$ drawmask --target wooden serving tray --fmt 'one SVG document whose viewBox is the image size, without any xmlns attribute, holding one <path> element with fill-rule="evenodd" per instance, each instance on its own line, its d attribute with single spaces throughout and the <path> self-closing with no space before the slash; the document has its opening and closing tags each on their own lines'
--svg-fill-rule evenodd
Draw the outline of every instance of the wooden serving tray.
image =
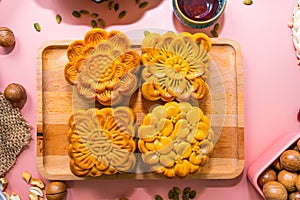
<svg viewBox="0 0 300 200">
<path fill-rule="evenodd" d="M 208 163 L 198 172 L 185 178 L 210 179 L 231 179 L 240 175 L 244 168 L 244 106 L 243 73 L 242 56 L 240 46 L 234 41 L 229 39 L 217 38 L 212 38 L 213 47 L 209 53 L 214 64 L 211 70 L 210 89 L 212 90 L 209 98 L 203 103 L 199 105 L 207 115 L 211 117 L 213 129 L 215 130 L 216 136 L 214 151 L 210 158 Z M 72 111 L 72 101 L 73 87 L 66 82 L 64 76 L 64 65 L 67 63 L 66 50 L 71 41 L 48 41 L 40 47 L 37 60 L 37 166 L 40 173 L 44 178 L 51 180 L 81 180 L 88 179 L 73 175 L 69 168 L 69 159 L 67 151 L 68 143 L 67 136 L 68 124 L 68 119 Z M 129 104 L 137 114 L 137 119 L 136 124 L 140 125 L 145 114 L 145 110 L 149 109 L 154 104 L 143 99 L 138 90 L 131 99 Z M 127 173 L 115 175 L 98 177 L 98 179 L 114 179 L 118 178 L 133 179 L 149 179 L 164 178 L 164 176 L 149 172 L 141 173 Z M 139 43 L 132 46 L 138 47 Z"/>
</svg>

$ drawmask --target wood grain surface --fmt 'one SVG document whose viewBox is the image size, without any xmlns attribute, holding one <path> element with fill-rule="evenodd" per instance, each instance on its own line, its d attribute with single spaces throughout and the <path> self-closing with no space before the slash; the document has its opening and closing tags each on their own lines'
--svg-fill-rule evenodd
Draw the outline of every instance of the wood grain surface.
<svg viewBox="0 0 300 200">
<path fill-rule="evenodd" d="M 244 106 L 243 75 L 242 54 L 239 44 L 233 40 L 221 38 L 212 38 L 213 47 L 209 53 L 213 62 L 210 68 L 210 77 L 208 81 L 210 89 L 210 93 L 204 101 L 199 102 L 199 106 L 211 119 L 213 128 L 215 132 L 215 145 L 213 153 L 210 158 L 208 163 L 199 171 L 184 178 L 211 179 L 230 179 L 238 177 L 244 169 Z M 69 159 L 67 151 L 68 142 L 67 138 L 68 120 L 73 108 L 77 106 L 72 100 L 76 97 L 73 91 L 73 87 L 67 83 L 64 77 L 64 67 L 67 62 L 66 51 L 68 44 L 72 41 L 48 41 L 41 46 L 38 53 L 37 62 L 37 153 L 37 166 L 40 173 L 44 178 L 51 180 L 83 180 L 88 178 L 77 177 L 72 174 L 69 168 Z M 138 89 L 125 103 L 132 107 L 137 116 L 136 125 L 140 125 L 144 116 L 154 104 L 161 104 L 164 102 L 151 102 L 144 99 Z M 98 179 L 152 179 L 165 178 L 164 176 L 155 174 L 150 171 L 141 170 L 137 170 L 136 173 L 127 173 L 115 175 L 98 177 Z M 139 48 L 138 43 L 134 47 Z M 141 155 L 137 154 L 137 158 Z"/>
</svg>

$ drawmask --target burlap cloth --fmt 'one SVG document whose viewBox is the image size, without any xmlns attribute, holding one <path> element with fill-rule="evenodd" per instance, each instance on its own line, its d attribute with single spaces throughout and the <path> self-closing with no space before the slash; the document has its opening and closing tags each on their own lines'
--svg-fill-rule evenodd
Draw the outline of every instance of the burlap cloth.
<svg viewBox="0 0 300 200">
<path fill-rule="evenodd" d="M 21 114 L 19 109 L 12 106 L 12 105 L 4 96 L 0 91 L 0 177 L 4 175 L 15 163 L 19 154 L 20 154 L 24 147 L 29 144 L 31 140 L 31 136 L 30 132 L 32 127 L 28 124 L 26 122 Z"/>
</svg>

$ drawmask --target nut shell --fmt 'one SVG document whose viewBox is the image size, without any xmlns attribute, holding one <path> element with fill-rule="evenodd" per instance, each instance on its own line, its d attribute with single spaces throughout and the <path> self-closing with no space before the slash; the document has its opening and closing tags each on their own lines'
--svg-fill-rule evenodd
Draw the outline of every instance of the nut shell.
<svg viewBox="0 0 300 200">
<path fill-rule="evenodd" d="M 5 98 L 10 101 L 13 105 L 15 107 L 19 107 L 17 108 L 22 109 L 24 106 L 27 100 L 27 94 L 25 89 L 21 84 L 15 83 L 11 83 L 5 88 L 4 93 Z"/>
<path fill-rule="evenodd" d="M 284 169 L 288 170 L 289 171 L 296 171 L 300 170 L 300 153 L 298 151 L 294 150 L 287 150 L 283 152 L 280 157 L 280 162 Z"/>
<path fill-rule="evenodd" d="M 295 185 L 298 191 L 300 191 L 300 175 L 297 176 L 299 177 L 297 177 Z"/>
<path fill-rule="evenodd" d="M 296 181 L 298 176 L 296 172 L 290 172 L 286 170 L 283 170 L 278 173 L 278 181 L 282 184 L 284 185 L 288 192 L 292 192 L 296 190 L 296 185 L 295 187 Z"/>
<path fill-rule="evenodd" d="M 299 152 L 300 149 L 300 138 L 297 142 L 297 146 Z"/>
<path fill-rule="evenodd" d="M 283 168 L 279 160 L 279 158 L 277 159 L 272 163 L 272 167 L 276 169 L 278 171 L 282 170 Z"/>
<path fill-rule="evenodd" d="M 258 181 L 258 185 L 261 187 L 263 187 L 264 184 L 269 181 L 276 181 L 277 177 L 277 176 L 276 172 L 272 169 L 269 168 L 267 169 L 259 176 Z"/>
<path fill-rule="evenodd" d="M 0 46 L 6 47 L 10 47 L 14 45 L 15 41 L 15 37 L 13 31 L 6 27 L 0 27 Z"/>
<path fill-rule="evenodd" d="M 300 200 L 300 192 L 298 191 L 296 192 L 294 192 L 289 195 L 289 200 Z"/>
<path fill-rule="evenodd" d="M 47 200 L 64 200 L 66 197 L 67 191 L 67 187 L 64 182 L 55 181 L 50 183 L 49 183 L 46 188 L 46 196 Z"/>
<path fill-rule="evenodd" d="M 286 188 L 280 183 L 276 181 L 270 181 L 266 183 L 265 183 L 263 187 L 263 193 L 266 199 L 267 200 L 287 200 L 288 196 L 288 194 Z"/>
</svg>

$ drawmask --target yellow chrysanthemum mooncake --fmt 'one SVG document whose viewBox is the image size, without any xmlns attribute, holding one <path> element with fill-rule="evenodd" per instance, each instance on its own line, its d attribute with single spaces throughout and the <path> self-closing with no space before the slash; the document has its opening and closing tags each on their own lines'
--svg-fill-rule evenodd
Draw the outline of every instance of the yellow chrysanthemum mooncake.
<svg viewBox="0 0 300 200">
<path fill-rule="evenodd" d="M 172 32 L 168 32 L 162 35 L 155 33 L 148 33 L 143 40 L 141 45 L 142 51 L 142 62 L 145 67 L 142 72 L 142 77 L 144 81 L 142 88 L 143 97 L 151 101 L 155 101 L 161 99 L 168 102 L 175 99 L 181 101 L 198 100 L 204 98 L 208 91 L 208 86 L 205 80 L 209 74 L 210 59 L 207 53 L 211 48 L 211 42 L 209 37 L 203 33 L 192 34 L 185 32 L 178 34 Z"/>
<path fill-rule="evenodd" d="M 102 29 L 96 28 L 89 31 L 85 34 L 84 40 L 74 40 L 69 46 L 67 50 L 67 55 L 69 62 L 65 65 L 64 74 L 65 78 L 70 84 L 74 85 L 77 92 L 84 100 L 92 102 L 96 100 L 101 104 L 107 106 L 118 104 L 122 101 L 124 97 L 129 96 L 137 89 L 137 85 L 138 79 L 136 75 L 139 69 L 140 63 L 140 57 L 138 53 L 130 48 L 130 42 L 126 35 L 118 31 L 107 32 Z"/>
<path fill-rule="evenodd" d="M 77 176 L 84 177 L 98 177 L 103 174 L 108 175 L 125 172 L 129 172 L 133 170 L 136 164 L 136 159 L 134 153 L 137 145 L 133 139 L 135 130 L 134 128 L 135 116 L 133 110 L 125 106 L 121 106 L 116 108 L 104 108 L 100 109 L 96 108 L 92 108 L 85 110 L 75 110 L 69 120 L 69 126 L 68 137 L 69 143 L 68 150 L 68 154 L 70 158 L 70 168 L 72 173 Z"/>
<path fill-rule="evenodd" d="M 198 171 L 201 167 L 207 163 L 214 146 L 213 141 L 214 133 L 210 125 L 210 119 L 205 115 L 199 107 L 193 106 L 187 102 L 169 102 L 164 105 L 157 106 L 149 113 L 145 116 L 142 124 L 138 130 L 138 148 L 142 154 L 142 158 L 145 163 L 150 166 L 154 173 L 163 174 L 168 177 L 175 177 L 173 176 L 185 177 Z"/>
</svg>

